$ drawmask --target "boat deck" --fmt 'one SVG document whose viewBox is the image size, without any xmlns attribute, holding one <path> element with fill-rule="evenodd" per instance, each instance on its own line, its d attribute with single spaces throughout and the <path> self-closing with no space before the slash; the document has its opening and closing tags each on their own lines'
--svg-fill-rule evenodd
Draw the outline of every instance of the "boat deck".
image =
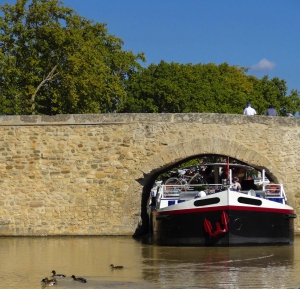
<svg viewBox="0 0 300 289">
<path fill-rule="evenodd" d="M 193 199 L 202 198 L 206 196 L 216 194 L 226 189 L 222 184 L 208 184 L 204 186 L 202 185 L 160 185 L 157 190 L 156 201 L 156 208 L 158 209 Z M 280 203 L 285 204 L 287 200 L 285 192 L 282 184 L 268 184 L 263 186 L 261 190 L 241 190 L 240 193 L 254 197 L 265 199 Z"/>
</svg>

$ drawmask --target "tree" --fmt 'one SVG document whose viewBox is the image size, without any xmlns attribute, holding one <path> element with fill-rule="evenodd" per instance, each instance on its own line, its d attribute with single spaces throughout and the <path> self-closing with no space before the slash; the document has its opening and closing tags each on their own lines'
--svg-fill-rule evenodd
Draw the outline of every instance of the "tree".
<svg viewBox="0 0 300 289">
<path fill-rule="evenodd" d="M 184 112 L 204 112 L 227 113 L 241 113 L 246 100 L 252 92 L 253 86 L 248 80 L 244 72 L 245 68 L 229 66 L 226 62 L 218 66 L 212 63 L 194 65 L 190 64 L 168 63 L 161 61 L 158 65 L 152 64 L 147 68 L 130 76 L 127 85 L 127 97 L 125 102 L 120 106 L 120 111 L 127 112 L 157 112 L 166 111 L 175 113 Z"/>
<path fill-rule="evenodd" d="M 287 98 L 289 99 L 286 102 L 285 106 L 281 107 L 280 110 L 281 115 L 287 115 L 287 113 L 291 113 L 294 115 L 295 115 L 297 111 L 298 113 L 300 109 L 300 95 L 298 90 L 294 90 L 292 89 L 290 94 Z"/>
<path fill-rule="evenodd" d="M 287 96 L 287 89 L 285 81 L 275 77 L 269 81 L 267 75 L 261 79 L 251 76 L 246 76 L 247 68 L 243 67 L 234 66 L 224 63 L 217 65 L 213 63 L 203 64 L 200 63 L 195 65 L 190 64 L 168 63 L 162 61 L 158 64 L 151 64 L 146 68 L 136 73 L 131 74 L 126 83 L 127 89 L 127 93 L 125 101 L 119 104 L 119 112 L 161 112 L 165 111 L 174 113 L 195 112 L 242 114 L 247 102 L 251 102 L 252 106 L 256 108 L 258 114 L 264 114 L 269 104 L 272 103 L 281 115 L 286 115 L 287 110 L 294 113 L 300 109 L 300 101 L 298 92 L 292 90 L 291 95 Z"/>
<path fill-rule="evenodd" d="M 300 101 L 299 94 L 297 90 L 291 90 L 291 94 L 287 95 L 288 88 L 287 88 L 285 80 L 281 80 L 277 77 L 272 78 L 274 79 L 269 80 L 268 76 L 265 76 L 260 80 L 249 75 L 248 79 L 252 83 L 253 87 L 253 97 L 256 110 L 257 110 L 258 114 L 264 114 L 268 106 L 271 105 L 277 110 L 278 114 L 282 116 L 286 116 L 287 112 L 296 113 L 300 108 Z"/>
<path fill-rule="evenodd" d="M 113 112 L 126 95 L 124 82 L 132 73 L 141 69 L 140 62 L 145 60 L 143 52 L 135 55 L 130 51 L 122 51 L 123 40 L 107 33 L 106 24 L 93 22 L 82 17 L 69 7 L 64 7 L 59 0 L 17 0 L 15 5 L 4 4 L 0 7 L 3 15 L 0 19 L 0 108 L 2 114 L 35 114 L 88 113 Z"/>
</svg>

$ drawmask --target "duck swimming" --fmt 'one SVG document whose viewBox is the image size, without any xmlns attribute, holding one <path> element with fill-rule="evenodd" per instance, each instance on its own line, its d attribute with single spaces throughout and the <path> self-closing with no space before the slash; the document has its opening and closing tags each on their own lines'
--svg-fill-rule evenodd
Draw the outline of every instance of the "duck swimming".
<svg viewBox="0 0 300 289">
<path fill-rule="evenodd" d="M 123 266 L 115 266 L 112 264 L 108 267 L 111 267 L 113 269 L 123 269 Z"/>
<path fill-rule="evenodd" d="M 66 275 L 64 274 L 56 274 L 56 271 L 54 270 L 53 269 L 51 273 L 53 274 L 52 277 L 56 277 L 61 278 L 62 277 L 66 277 Z"/>
<path fill-rule="evenodd" d="M 77 277 L 77 278 L 73 275 L 70 277 L 74 279 L 72 280 L 78 281 L 82 283 L 87 283 L 87 280 L 85 278 L 81 277 Z"/>
<path fill-rule="evenodd" d="M 44 286 L 52 286 L 57 285 L 57 283 L 56 279 L 50 279 L 50 281 L 47 277 L 43 279 L 42 278 L 41 284 L 42 282 Z"/>
</svg>

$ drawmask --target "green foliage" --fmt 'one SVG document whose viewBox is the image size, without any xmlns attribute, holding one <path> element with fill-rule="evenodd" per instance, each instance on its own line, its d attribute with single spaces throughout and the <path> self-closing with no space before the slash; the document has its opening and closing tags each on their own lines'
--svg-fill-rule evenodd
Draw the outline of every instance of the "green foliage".
<svg viewBox="0 0 300 289">
<path fill-rule="evenodd" d="M 172 62 L 171 64 L 161 61 L 158 65 L 152 64 L 146 69 L 139 73 L 134 74 L 129 78 L 127 86 L 127 100 L 120 106 L 120 111 L 129 112 L 160 112 L 165 111 L 173 113 L 186 112 L 203 112 L 226 113 L 240 113 L 251 93 L 252 89 L 252 85 L 248 82 L 247 77 L 244 73 L 245 69 L 229 65 L 225 63 L 218 66 L 212 63 L 204 65 L 200 64 L 193 65 L 189 64 L 185 65 Z"/>
<path fill-rule="evenodd" d="M 285 81 L 274 78 L 270 81 L 266 75 L 260 80 L 254 77 L 246 75 L 247 69 L 243 67 L 230 66 L 226 63 L 218 65 L 211 63 L 194 65 L 190 64 L 168 63 L 161 61 L 158 65 L 152 64 L 147 68 L 131 75 L 127 82 L 127 95 L 125 101 L 119 105 L 119 112 L 159 112 L 182 113 L 196 112 L 213 113 L 222 113 L 241 114 L 247 102 L 251 102 L 252 106 L 257 109 L 258 114 L 264 114 L 269 104 L 273 104 L 274 106 L 281 115 L 286 115 L 287 110 L 294 113 L 300 110 L 299 93 L 293 90 L 290 96 L 286 96 L 287 90 Z"/>
<path fill-rule="evenodd" d="M 62 2 L 55 0 L 17 0 L 15 5 L 6 4 L 0 7 L 3 15 L 0 19 L 0 101 L 2 114 L 25 114 L 90 113 L 113 112 L 126 95 L 124 81 L 132 73 L 140 68 L 139 60 L 144 61 L 143 54 L 135 55 L 131 52 L 122 50 L 123 40 L 107 33 L 106 24 L 95 23 L 80 16 L 70 8 L 61 6 Z"/>
<path fill-rule="evenodd" d="M 298 91 L 292 90 L 290 95 L 287 95 L 287 91 L 286 82 L 276 77 L 270 80 L 265 75 L 260 81 L 252 76 L 248 77 L 248 78 L 253 85 L 253 102 L 258 114 L 264 114 L 267 108 L 271 103 L 277 111 L 279 115 L 284 116 L 289 112 L 291 112 L 294 114 L 299 111 L 300 105 L 300 100 Z"/>
</svg>

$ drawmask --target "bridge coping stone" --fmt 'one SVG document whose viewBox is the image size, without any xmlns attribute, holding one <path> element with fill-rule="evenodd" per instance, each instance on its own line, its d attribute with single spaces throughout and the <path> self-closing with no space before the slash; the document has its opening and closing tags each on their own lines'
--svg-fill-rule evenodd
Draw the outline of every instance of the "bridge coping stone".
<svg viewBox="0 0 300 289">
<path fill-rule="evenodd" d="M 7 125 L 11 126 L 16 125 L 63 125 L 67 124 L 71 125 L 96 124 L 105 124 L 103 123 L 114 124 L 135 122 L 142 123 L 156 123 L 160 122 L 181 123 L 191 123 L 214 124 L 230 125 L 253 124 L 259 123 L 260 124 L 271 125 L 275 123 L 281 126 L 288 126 L 290 127 L 299 126 L 300 118 L 276 117 L 271 117 L 258 115 L 254 116 L 249 116 L 230 114 L 200 113 L 181 113 L 175 114 L 167 113 L 163 114 L 147 113 L 149 114 L 141 113 L 112 113 L 108 114 L 83 114 L 75 115 L 63 114 L 50 116 L 46 115 L 0 115 L 0 125 Z"/>
</svg>

